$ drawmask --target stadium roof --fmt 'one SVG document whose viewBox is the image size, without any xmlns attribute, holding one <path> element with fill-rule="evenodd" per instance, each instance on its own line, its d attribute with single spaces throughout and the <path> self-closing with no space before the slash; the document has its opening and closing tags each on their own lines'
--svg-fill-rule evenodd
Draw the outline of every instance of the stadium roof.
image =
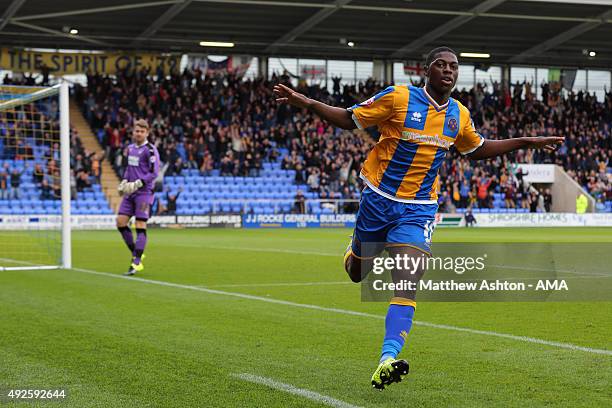
<svg viewBox="0 0 612 408">
<path fill-rule="evenodd" d="M 0 0 L 0 42 L 1 46 L 77 49 L 133 49 L 146 50 L 290 56 L 307 58 L 420 60 L 429 49 L 442 44 L 450 46 L 461 52 L 489 53 L 492 57 L 486 62 L 611 68 L 612 64 L 612 0 L 327 0 L 305 1 L 277 0 L 64 0 L 58 1 L 36 0 Z M 199 41 L 222 41 L 236 43 L 232 50 L 201 47 Z M 589 58 L 588 51 L 595 51 L 596 56 Z M 77 35 L 70 34 L 71 29 L 79 30 Z"/>
</svg>

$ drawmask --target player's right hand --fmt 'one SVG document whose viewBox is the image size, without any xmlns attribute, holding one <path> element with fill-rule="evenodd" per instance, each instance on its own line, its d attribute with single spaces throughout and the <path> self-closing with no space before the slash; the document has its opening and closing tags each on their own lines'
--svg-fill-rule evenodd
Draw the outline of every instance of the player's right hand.
<svg viewBox="0 0 612 408">
<path fill-rule="evenodd" d="M 127 182 L 123 185 L 122 192 L 125 195 L 130 195 L 132 194 L 141 188 L 144 184 L 141 180 L 135 180 L 137 181 Z"/>
<path fill-rule="evenodd" d="M 311 99 L 300 93 L 295 91 L 288 87 L 282 84 L 278 84 L 274 86 L 273 91 L 276 97 L 276 103 L 288 103 L 299 108 L 307 108 L 311 105 L 312 101 Z"/>
<path fill-rule="evenodd" d="M 125 188 L 128 182 L 126 179 L 123 179 L 118 186 L 118 189 L 117 187 L 120 196 L 123 196 L 125 193 Z"/>
</svg>

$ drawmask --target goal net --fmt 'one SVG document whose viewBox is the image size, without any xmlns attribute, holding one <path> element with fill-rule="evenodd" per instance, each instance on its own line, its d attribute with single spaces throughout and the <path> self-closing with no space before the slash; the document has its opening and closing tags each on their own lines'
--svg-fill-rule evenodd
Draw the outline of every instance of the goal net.
<svg viewBox="0 0 612 408">
<path fill-rule="evenodd" d="M 31 87 L 7 85 L 0 85 L 0 270 L 71 268 L 70 234 L 70 170 L 68 90 L 67 83 L 51 87 Z"/>
</svg>

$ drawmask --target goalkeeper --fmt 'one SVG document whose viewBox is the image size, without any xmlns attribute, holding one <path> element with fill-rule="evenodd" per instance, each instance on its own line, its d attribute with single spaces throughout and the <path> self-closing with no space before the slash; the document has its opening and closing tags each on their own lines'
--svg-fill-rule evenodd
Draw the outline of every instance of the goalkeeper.
<svg viewBox="0 0 612 408">
<path fill-rule="evenodd" d="M 117 227 L 132 255 L 131 265 L 125 275 L 130 276 L 143 270 L 144 266 L 142 262 L 143 254 L 147 241 L 147 232 L 146 227 L 154 197 L 153 190 L 154 182 L 159 172 L 159 154 L 156 147 L 148 142 L 149 126 L 148 121 L 140 119 L 134 123 L 133 136 L 133 143 L 127 147 L 127 165 L 123 179 L 118 187 L 119 194 L 123 197 L 117 216 Z M 135 216 L 136 242 L 128 223 L 132 216 Z"/>
</svg>

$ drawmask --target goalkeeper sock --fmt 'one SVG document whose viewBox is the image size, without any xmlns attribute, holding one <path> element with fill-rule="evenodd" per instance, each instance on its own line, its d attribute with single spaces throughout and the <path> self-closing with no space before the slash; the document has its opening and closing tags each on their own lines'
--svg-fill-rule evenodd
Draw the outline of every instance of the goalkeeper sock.
<svg viewBox="0 0 612 408">
<path fill-rule="evenodd" d="M 395 359 L 403 347 L 411 328 L 416 305 L 415 301 L 407 299 L 394 297 L 390 303 L 386 317 L 385 324 L 385 336 L 383 342 L 381 356 L 381 362 L 389 358 Z"/>
<path fill-rule="evenodd" d="M 118 229 L 121 234 L 124 241 L 131 253 L 133 253 L 135 248 L 132 231 L 131 230 L 128 226 L 123 226 L 125 227 L 118 227 Z"/>
<path fill-rule="evenodd" d="M 137 235 L 134 253 L 134 263 L 138 265 L 141 261 L 141 258 L 145 248 L 147 241 L 147 233 L 146 229 L 140 228 L 136 228 L 136 237 Z"/>
</svg>

